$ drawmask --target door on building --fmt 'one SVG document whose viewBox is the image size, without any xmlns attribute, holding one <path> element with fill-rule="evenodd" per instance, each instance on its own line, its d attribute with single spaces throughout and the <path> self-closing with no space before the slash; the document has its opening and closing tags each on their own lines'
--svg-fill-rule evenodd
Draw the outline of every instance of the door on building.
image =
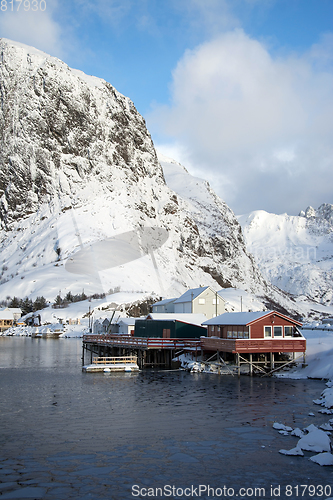
<svg viewBox="0 0 333 500">
<path fill-rule="evenodd" d="M 170 329 L 163 329 L 163 338 L 170 338 Z"/>
</svg>

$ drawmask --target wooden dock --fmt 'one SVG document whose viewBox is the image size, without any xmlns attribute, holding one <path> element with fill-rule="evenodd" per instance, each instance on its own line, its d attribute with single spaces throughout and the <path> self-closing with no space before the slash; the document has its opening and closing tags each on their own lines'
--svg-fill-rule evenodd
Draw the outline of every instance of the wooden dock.
<svg viewBox="0 0 333 500">
<path fill-rule="evenodd" d="M 91 334 L 83 336 L 83 346 L 82 359 L 84 364 L 85 353 L 90 353 L 90 364 L 93 364 L 94 356 L 101 357 L 106 357 L 135 356 L 137 359 L 137 363 L 140 369 L 151 367 L 156 367 L 170 369 L 175 366 L 172 360 L 179 354 L 185 351 L 192 351 L 195 360 L 201 355 L 201 350 L 200 339 L 187 339 L 181 338 L 177 339 L 163 338 L 150 338 L 136 337 L 125 335 L 100 334 L 96 335 Z"/>
<path fill-rule="evenodd" d="M 213 352 L 219 361 L 234 362 L 239 375 L 241 371 L 241 365 L 248 364 L 250 376 L 255 372 L 263 374 L 270 374 L 283 367 L 301 360 L 295 357 L 295 353 L 302 353 L 303 364 L 305 364 L 306 341 L 303 337 L 271 341 L 264 339 L 224 339 L 211 337 L 191 338 L 164 338 L 136 337 L 125 335 L 97 334 L 99 335 L 90 334 L 83 337 L 82 365 L 84 365 L 85 354 L 90 353 L 90 366 L 94 365 L 95 369 L 91 368 L 91 371 L 103 371 L 97 367 L 103 363 L 97 363 L 94 359 L 118 358 L 135 356 L 138 369 L 149 368 L 157 368 L 170 369 L 179 367 L 179 363 L 173 361 L 178 355 L 191 352 L 193 361 L 204 361 L 212 358 Z M 287 358 L 288 353 L 293 355 L 292 359 Z"/>
<path fill-rule="evenodd" d="M 91 364 L 82 366 L 82 370 L 86 372 L 134 372 L 139 370 L 136 356 L 123 356 L 121 357 L 94 357 Z"/>
</svg>

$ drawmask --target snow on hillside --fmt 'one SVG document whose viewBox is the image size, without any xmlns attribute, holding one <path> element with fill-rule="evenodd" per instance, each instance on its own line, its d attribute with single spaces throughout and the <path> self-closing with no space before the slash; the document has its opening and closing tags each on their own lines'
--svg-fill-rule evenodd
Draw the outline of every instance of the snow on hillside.
<svg viewBox="0 0 333 500">
<path fill-rule="evenodd" d="M 182 165 L 158 152 L 158 158 L 162 168 L 167 185 L 176 193 L 182 202 L 182 210 L 188 213 L 194 219 L 199 231 L 205 233 L 217 247 L 217 255 L 224 259 L 231 258 L 236 271 L 245 273 L 248 283 L 256 281 L 257 285 L 256 290 L 258 294 L 265 290 L 266 284 L 261 278 L 256 267 L 247 253 L 240 227 L 234 214 L 227 204 L 218 197 L 207 181 L 190 175 Z M 212 267 L 209 271 L 222 287 L 241 285 L 241 278 L 238 282 L 234 279 L 233 284 L 228 280 L 223 280 L 218 271 Z M 211 264 L 207 259 L 202 261 L 202 267 L 209 269 Z"/>
<path fill-rule="evenodd" d="M 310 207 L 298 216 L 280 215 L 271 214 L 263 211 L 257 211 L 238 217 L 242 228 L 248 251 L 252 253 L 264 277 L 278 287 L 298 297 L 308 298 L 325 306 L 333 304 L 333 226 L 332 222 L 333 206 L 325 203 L 317 211 Z"/>
<path fill-rule="evenodd" d="M 275 293 L 262 278 L 252 259 L 247 253 L 239 225 L 233 213 L 213 192 L 206 182 L 193 179 L 188 174 L 183 177 L 181 193 L 176 193 L 168 175 L 168 186 L 145 122 L 129 98 L 123 96 L 107 82 L 71 69 L 63 62 L 31 47 L 0 38 L 1 59 L 0 64 L 1 105 L 0 116 L 0 163 L 2 174 L 0 182 L 0 238 L 2 265 L 0 269 L 0 299 L 14 296 L 35 298 L 43 294 L 50 302 L 60 293 L 108 293 L 116 288 L 128 293 L 141 292 L 143 296 L 178 296 L 188 288 L 203 284 L 217 288 L 230 285 L 240 287 L 264 296 Z M 144 243 L 142 234 L 150 228 L 165 233 L 159 244 L 154 237 Z M 167 161 L 163 163 L 166 171 L 173 163 Z M 186 191 L 191 184 L 194 190 Z"/>
<path fill-rule="evenodd" d="M 116 289 L 128 294 L 140 293 L 143 298 L 180 296 L 186 289 L 206 285 L 214 289 L 234 287 L 256 297 L 257 307 L 277 306 L 294 315 L 311 315 L 311 305 L 305 300 L 296 302 L 268 282 L 247 250 L 241 228 L 233 212 L 214 192 L 207 182 L 193 177 L 183 167 L 173 160 L 157 154 L 143 118 L 137 111 L 130 99 L 122 95 L 109 83 L 70 68 L 63 62 L 31 47 L 0 38 L 1 59 L 0 66 L 1 106 L 0 113 L 0 164 L 2 175 L 0 181 L 0 245 L 2 262 L 0 266 L 0 299 L 16 296 L 21 298 L 43 296 L 51 303 L 58 294 L 110 294 Z M 266 277 L 274 279 L 273 265 L 268 266 L 269 272 L 263 267 Z M 321 299 L 322 304 L 331 297 L 325 285 L 320 292 L 327 295 Z M 322 256 L 320 279 L 324 278 L 324 261 Z M 322 213 L 323 218 L 329 223 L 329 215 Z M 152 238 L 145 238 L 148 230 Z"/>
</svg>

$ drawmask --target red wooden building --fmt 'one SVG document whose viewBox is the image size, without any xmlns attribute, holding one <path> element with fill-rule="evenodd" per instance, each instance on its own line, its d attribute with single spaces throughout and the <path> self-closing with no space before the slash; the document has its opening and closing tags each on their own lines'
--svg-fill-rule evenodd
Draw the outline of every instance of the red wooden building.
<svg viewBox="0 0 333 500">
<path fill-rule="evenodd" d="M 252 364 L 252 354 L 256 355 L 256 360 L 259 361 L 259 355 L 264 354 L 266 359 L 269 353 L 271 367 L 274 368 L 274 353 L 297 353 L 301 352 L 305 357 L 306 345 L 306 341 L 299 329 L 303 324 L 276 311 L 225 313 L 202 323 L 208 327 L 207 338 L 201 338 L 201 346 L 204 351 L 217 351 L 223 353 L 232 353 L 237 355 L 237 361 L 239 365 L 239 355 L 249 355 L 245 361 Z"/>
</svg>

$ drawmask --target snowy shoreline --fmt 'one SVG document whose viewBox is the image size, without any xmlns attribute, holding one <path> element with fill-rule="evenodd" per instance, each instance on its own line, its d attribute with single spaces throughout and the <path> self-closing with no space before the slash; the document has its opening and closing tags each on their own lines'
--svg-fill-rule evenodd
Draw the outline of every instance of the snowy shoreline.
<svg viewBox="0 0 333 500">
<path fill-rule="evenodd" d="M 302 329 L 302 333 L 307 340 L 306 363 L 305 367 L 299 366 L 280 372 L 275 373 L 274 376 L 278 378 L 305 379 L 333 380 L 333 331 L 332 327 L 314 326 L 312 328 L 306 327 Z M 24 326 L 11 328 L 2 333 L 2 337 L 11 336 L 46 336 L 56 332 L 58 338 L 80 338 L 85 334 L 89 333 L 88 320 L 84 319 L 80 325 L 70 324 L 63 325 L 57 324 L 51 324 L 38 327 L 30 327 Z M 218 369 L 213 367 L 214 362 L 212 365 L 203 371 L 216 374 Z M 226 366 L 222 373 L 231 373 Z M 201 371 L 198 368 L 193 371 Z"/>
</svg>

